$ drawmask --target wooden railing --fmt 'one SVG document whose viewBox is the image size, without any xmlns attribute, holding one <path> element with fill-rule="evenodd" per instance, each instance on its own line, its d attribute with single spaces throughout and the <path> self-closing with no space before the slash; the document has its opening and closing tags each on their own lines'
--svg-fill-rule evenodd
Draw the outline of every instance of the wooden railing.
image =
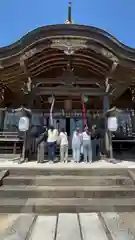
<svg viewBox="0 0 135 240">
<path fill-rule="evenodd" d="M 23 139 L 20 139 L 17 133 L 15 132 L 0 132 L 0 142 L 4 144 L 2 144 L 0 145 L 0 149 L 3 150 L 12 150 L 14 155 L 15 153 L 16 155 L 16 152 L 19 147 L 18 148 L 17 143 L 22 142 L 23 142 Z"/>
</svg>

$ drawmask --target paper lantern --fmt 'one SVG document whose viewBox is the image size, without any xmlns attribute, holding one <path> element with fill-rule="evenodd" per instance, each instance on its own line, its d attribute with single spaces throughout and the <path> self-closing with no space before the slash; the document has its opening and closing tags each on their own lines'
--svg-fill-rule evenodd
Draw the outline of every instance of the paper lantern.
<svg viewBox="0 0 135 240">
<path fill-rule="evenodd" d="M 29 118 L 27 117 L 22 117 L 19 119 L 19 123 L 18 127 L 20 131 L 25 132 L 29 129 Z"/>
<path fill-rule="evenodd" d="M 112 132 L 118 131 L 117 130 L 118 126 L 117 119 L 116 117 L 109 117 L 108 120 L 108 130 Z"/>
<path fill-rule="evenodd" d="M 64 103 L 64 108 L 67 112 L 68 111 L 72 110 L 72 100 L 65 100 Z"/>
<path fill-rule="evenodd" d="M 54 100 L 54 97 L 52 96 L 48 98 L 48 102 L 51 104 Z"/>
</svg>

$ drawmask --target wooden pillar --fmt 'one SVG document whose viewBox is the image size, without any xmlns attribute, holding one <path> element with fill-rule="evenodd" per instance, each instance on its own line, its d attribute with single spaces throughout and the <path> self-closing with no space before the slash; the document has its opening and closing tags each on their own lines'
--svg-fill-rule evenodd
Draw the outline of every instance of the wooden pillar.
<svg viewBox="0 0 135 240">
<path fill-rule="evenodd" d="M 108 153 L 110 148 L 109 145 L 110 145 L 109 136 L 108 130 L 107 127 L 107 119 L 106 114 L 109 109 L 109 98 L 108 93 L 106 93 L 103 98 L 103 107 L 105 119 L 105 136 L 104 134 L 105 138 L 105 152 Z"/>
<path fill-rule="evenodd" d="M 107 119 L 106 114 L 110 107 L 109 100 L 109 95 L 110 87 L 109 80 L 116 69 L 118 65 L 119 62 L 117 58 L 115 56 L 113 60 L 112 66 L 107 76 L 106 75 L 105 84 L 105 89 L 104 102 L 104 106 L 105 122 L 105 144 L 106 152 L 109 153 L 109 157 L 112 158 L 113 158 L 112 139 L 112 134 L 109 130 L 108 132 L 107 121 Z"/>
<path fill-rule="evenodd" d="M 0 112 L 0 132 L 2 132 L 4 127 L 5 113 L 5 109 L 1 109 Z"/>
<path fill-rule="evenodd" d="M 109 95 L 106 93 L 104 97 L 104 107 L 105 123 L 105 147 L 106 153 L 109 153 L 109 158 L 112 159 L 113 159 L 113 154 L 112 139 L 112 134 L 109 130 L 108 132 L 107 122 L 107 119 L 106 114 L 110 107 L 109 104 Z"/>
<path fill-rule="evenodd" d="M 109 104 L 109 97 L 107 93 L 104 95 L 103 102 L 104 115 L 107 111 L 108 111 L 110 107 Z"/>
<path fill-rule="evenodd" d="M 64 107 L 65 111 L 71 111 L 72 109 L 72 100 L 70 99 L 66 99 L 64 102 Z"/>
</svg>

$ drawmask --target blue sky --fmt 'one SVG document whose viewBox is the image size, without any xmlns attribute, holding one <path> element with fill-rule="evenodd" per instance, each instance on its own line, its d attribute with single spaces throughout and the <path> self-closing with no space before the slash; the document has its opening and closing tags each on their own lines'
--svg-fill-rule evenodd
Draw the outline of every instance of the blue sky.
<svg viewBox="0 0 135 240">
<path fill-rule="evenodd" d="M 10 44 L 17 40 L 22 36 L 28 32 L 40 26 L 52 24 L 64 23 L 67 17 L 67 10 L 68 0 L 0 0 L 0 46 L 5 46 Z M 113 35 L 125 44 L 132 47 L 135 47 L 135 0 L 72 0 L 72 14 L 74 21 L 78 24 L 82 24 L 94 26 L 101 28 L 107 31 Z"/>
</svg>

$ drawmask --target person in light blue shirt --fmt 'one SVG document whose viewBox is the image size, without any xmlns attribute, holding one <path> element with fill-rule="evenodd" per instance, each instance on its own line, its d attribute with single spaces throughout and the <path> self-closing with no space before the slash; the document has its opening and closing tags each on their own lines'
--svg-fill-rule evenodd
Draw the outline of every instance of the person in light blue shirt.
<svg viewBox="0 0 135 240">
<path fill-rule="evenodd" d="M 83 149 L 84 158 L 84 162 L 87 163 L 87 162 L 91 163 L 92 161 L 92 148 L 91 139 L 91 135 L 89 131 L 88 127 L 85 127 L 85 129 L 83 133 L 82 134 Z"/>
<path fill-rule="evenodd" d="M 80 160 L 81 147 L 82 141 L 82 135 L 79 128 L 76 128 L 76 129 L 73 134 L 72 141 L 72 148 L 73 160 L 78 163 Z"/>
</svg>

